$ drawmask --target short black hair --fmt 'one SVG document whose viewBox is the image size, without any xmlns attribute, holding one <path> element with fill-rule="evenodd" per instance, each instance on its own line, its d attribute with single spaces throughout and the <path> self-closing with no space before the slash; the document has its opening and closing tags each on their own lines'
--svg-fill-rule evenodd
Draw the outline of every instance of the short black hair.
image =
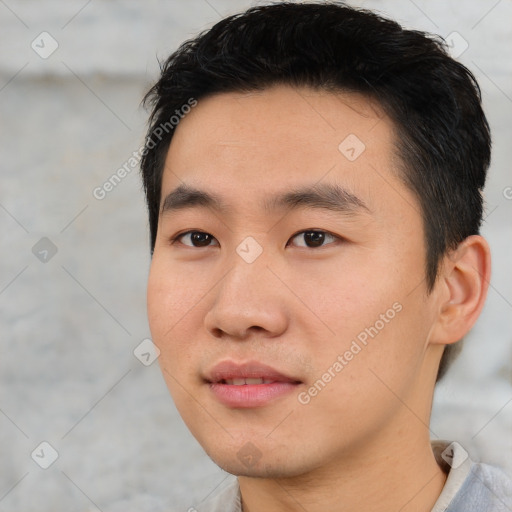
<svg viewBox="0 0 512 512">
<path fill-rule="evenodd" d="M 161 76 L 143 99 L 144 106 L 152 108 L 148 132 L 141 162 L 141 168 L 148 209 L 152 252 L 156 239 L 164 162 L 173 134 L 173 129 L 162 130 L 190 101 L 225 92 L 249 92 L 280 84 L 339 92 L 359 93 L 377 102 L 394 122 L 396 151 L 402 167 L 398 172 L 405 185 L 415 193 L 421 208 L 426 248 L 425 277 L 429 293 L 435 284 L 439 263 L 448 250 L 454 249 L 468 236 L 479 233 L 483 210 L 482 192 L 490 162 L 491 143 L 489 126 L 481 106 L 481 92 L 474 76 L 465 66 L 450 57 L 445 42 L 438 36 L 403 28 L 396 22 L 367 10 L 354 8 L 335 1 L 322 3 L 308 2 L 303 3 L 283 2 L 254 7 L 221 20 L 210 29 L 185 42 L 161 65 Z M 441 378 L 462 346 L 460 342 L 445 346 L 437 377 Z"/>
</svg>

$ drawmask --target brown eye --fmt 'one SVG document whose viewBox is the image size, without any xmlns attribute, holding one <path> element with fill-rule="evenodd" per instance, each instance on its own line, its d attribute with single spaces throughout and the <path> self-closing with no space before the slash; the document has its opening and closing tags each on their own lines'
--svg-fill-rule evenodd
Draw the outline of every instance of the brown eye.
<svg viewBox="0 0 512 512">
<path fill-rule="evenodd" d="M 303 244 L 296 244 L 300 247 L 314 248 L 323 246 L 326 240 L 331 240 L 336 241 L 337 237 L 325 231 L 317 230 L 305 230 L 293 236 L 292 240 L 301 236 L 304 242 Z"/>
<path fill-rule="evenodd" d="M 206 247 L 210 245 L 211 241 L 216 239 L 208 233 L 199 231 L 190 231 L 179 235 L 173 239 L 173 244 L 175 241 L 179 241 L 184 245 L 192 247 Z M 190 243 L 181 242 L 182 239 L 186 240 Z"/>
</svg>

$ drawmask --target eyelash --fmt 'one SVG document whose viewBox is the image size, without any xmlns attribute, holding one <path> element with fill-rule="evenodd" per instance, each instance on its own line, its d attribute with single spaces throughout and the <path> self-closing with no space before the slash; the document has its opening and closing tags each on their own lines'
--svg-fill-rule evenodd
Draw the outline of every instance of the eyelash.
<svg viewBox="0 0 512 512">
<path fill-rule="evenodd" d="M 336 240 L 340 241 L 344 240 L 342 238 L 324 230 L 314 229 L 306 229 L 308 230 L 303 230 L 296 233 L 290 237 L 290 241 L 291 240 L 301 234 L 314 232 L 315 233 L 322 233 Z M 208 233 L 198 230 L 191 230 L 181 233 L 170 239 L 171 244 L 173 245 L 179 242 L 179 239 L 187 235 L 194 233 L 199 233 L 208 235 L 213 236 Z M 191 245 L 181 244 L 187 247 L 199 249 L 208 247 L 212 247 L 210 245 L 202 247 L 198 247 Z M 299 246 L 308 249 L 316 249 L 324 247 L 331 244 L 328 244 L 317 247 Z"/>
</svg>

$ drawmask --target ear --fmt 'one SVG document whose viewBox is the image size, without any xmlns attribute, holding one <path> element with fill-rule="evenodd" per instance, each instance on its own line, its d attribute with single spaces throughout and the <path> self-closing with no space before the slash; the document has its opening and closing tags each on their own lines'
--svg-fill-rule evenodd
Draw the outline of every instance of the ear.
<svg viewBox="0 0 512 512">
<path fill-rule="evenodd" d="M 490 250 L 487 241 L 479 235 L 472 235 L 464 240 L 455 250 L 450 252 L 444 257 L 436 285 L 438 298 L 438 317 L 431 332 L 430 344 L 450 344 L 461 340 L 473 326 L 482 310 L 486 298 L 490 280 L 491 264 Z"/>
</svg>

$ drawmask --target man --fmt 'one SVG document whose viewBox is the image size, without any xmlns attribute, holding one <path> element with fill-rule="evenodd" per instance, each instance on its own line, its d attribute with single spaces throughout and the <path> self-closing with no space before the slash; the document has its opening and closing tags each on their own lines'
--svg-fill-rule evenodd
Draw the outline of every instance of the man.
<svg viewBox="0 0 512 512">
<path fill-rule="evenodd" d="M 459 444 L 430 439 L 429 423 L 434 385 L 441 378 L 482 309 L 490 276 L 489 246 L 478 233 L 482 215 L 482 191 L 490 158 L 490 136 L 475 79 L 465 67 L 451 59 L 437 40 L 366 11 L 353 9 L 338 3 L 284 3 L 254 8 L 218 22 L 213 28 L 181 46 L 163 65 L 161 77 L 145 98 L 152 110 L 142 169 L 150 220 L 152 260 L 148 286 L 148 314 L 153 340 L 160 350 L 160 365 L 174 401 L 187 426 L 214 462 L 237 478 L 203 508 L 210 511 L 296 511 L 499 511 L 512 510 L 512 485 L 498 468 L 473 463 Z"/>
</svg>

